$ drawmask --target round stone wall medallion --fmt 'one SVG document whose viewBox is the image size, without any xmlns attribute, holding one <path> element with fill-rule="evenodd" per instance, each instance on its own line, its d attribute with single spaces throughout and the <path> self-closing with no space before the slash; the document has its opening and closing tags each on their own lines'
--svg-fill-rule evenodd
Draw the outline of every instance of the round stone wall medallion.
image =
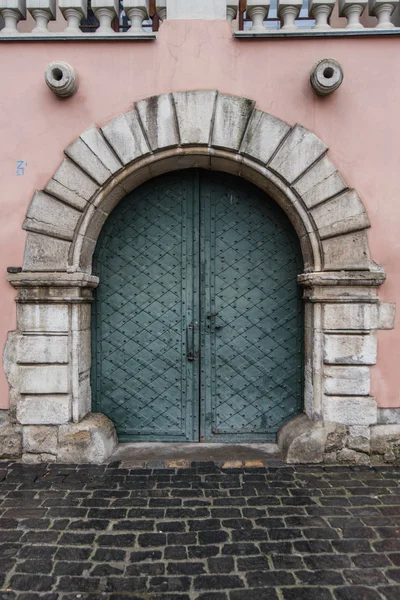
<svg viewBox="0 0 400 600">
<path fill-rule="evenodd" d="M 323 59 L 317 63 L 312 70 L 310 78 L 311 85 L 315 93 L 321 96 L 325 96 L 330 94 L 339 88 L 343 80 L 343 70 L 340 64 L 333 59 Z"/>
<path fill-rule="evenodd" d="M 78 90 L 78 80 L 76 72 L 72 66 L 64 62 L 58 61 L 56 62 L 52 62 L 48 64 L 45 70 L 45 80 L 47 85 L 56 96 L 63 98 L 71 97 Z"/>
</svg>

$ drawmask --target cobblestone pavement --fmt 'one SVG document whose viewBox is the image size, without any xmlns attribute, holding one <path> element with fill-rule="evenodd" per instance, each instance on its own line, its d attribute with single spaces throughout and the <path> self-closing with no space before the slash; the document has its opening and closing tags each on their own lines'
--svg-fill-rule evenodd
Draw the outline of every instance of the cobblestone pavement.
<svg viewBox="0 0 400 600">
<path fill-rule="evenodd" d="M 224 470 L 212 463 L 193 463 L 190 469 L 124 469 L 117 463 L 103 466 L 83 465 L 27 465 L 3 462 L 0 466 L 0 600 L 64 599 L 213 600 L 400 600 L 400 468 L 336 467 L 290 467 L 248 468 Z"/>
</svg>

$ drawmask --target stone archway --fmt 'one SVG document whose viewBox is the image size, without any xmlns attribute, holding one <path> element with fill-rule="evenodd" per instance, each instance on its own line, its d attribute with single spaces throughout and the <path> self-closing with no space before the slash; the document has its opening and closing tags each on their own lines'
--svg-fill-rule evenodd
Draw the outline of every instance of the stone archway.
<svg viewBox="0 0 400 600">
<path fill-rule="evenodd" d="M 311 132 L 298 125 L 292 126 L 256 108 L 251 100 L 210 91 L 195 91 L 161 95 L 137 102 L 132 110 L 117 117 L 99 129 L 90 127 L 65 150 L 66 157 L 43 190 L 34 193 L 23 227 L 28 231 L 22 273 L 7 275 L 10 282 L 17 290 L 17 331 L 10 334 L 4 360 L 10 385 L 11 414 L 22 434 L 24 460 L 104 460 L 117 443 L 113 427 L 103 416 L 90 414 L 90 300 L 98 281 L 91 273 L 92 256 L 99 233 L 109 214 L 124 196 L 146 180 L 169 171 L 194 167 L 227 172 L 244 177 L 266 191 L 285 211 L 299 236 L 306 268 L 298 280 L 305 289 L 306 355 L 305 382 L 305 416 L 293 426 L 290 422 L 281 433 L 279 443 L 287 460 L 322 461 L 327 451 L 333 461 L 343 449 L 357 454 L 357 448 L 344 448 L 352 434 L 369 439 L 369 427 L 377 424 L 377 401 L 369 395 L 369 365 L 376 363 L 376 329 L 393 327 L 394 305 L 378 303 L 376 289 L 386 279 L 383 271 L 370 260 L 366 230 L 370 225 L 364 206 L 354 189 L 349 189 L 327 156 L 327 146 Z M 333 436 L 341 440 L 332 445 Z"/>
</svg>

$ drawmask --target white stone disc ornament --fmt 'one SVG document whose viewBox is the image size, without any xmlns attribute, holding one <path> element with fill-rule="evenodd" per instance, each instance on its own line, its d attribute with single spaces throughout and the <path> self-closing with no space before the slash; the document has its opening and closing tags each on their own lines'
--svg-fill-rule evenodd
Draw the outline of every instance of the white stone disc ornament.
<svg viewBox="0 0 400 600">
<path fill-rule="evenodd" d="M 333 59 L 323 59 L 317 63 L 312 70 L 310 78 L 311 85 L 314 91 L 317 95 L 324 96 L 328 95 L 335 91 L 341 84 L 343 80 L 343 70 L 340 64 Z"/>
<path fill-rule="evenodd" d="M 72 97 L 78 89 L 78 78 L 75 70 L 72 66 L 65 62 L 58 61 L 56 62 L 52 62 L 48 64 L 45 70 L 45 80 L 47 85 L 54 94 L 62 98 Z"/>
</svg>

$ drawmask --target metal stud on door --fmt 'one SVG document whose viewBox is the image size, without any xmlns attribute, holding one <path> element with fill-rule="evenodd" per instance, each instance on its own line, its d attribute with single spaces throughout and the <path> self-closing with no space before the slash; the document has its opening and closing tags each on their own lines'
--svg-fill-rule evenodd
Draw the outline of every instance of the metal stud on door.
<svg viewBox="0 0 400 600">
<path fill-rule="evenodd" d="M 101 277 L 93 309 L 93 373 L 94 409 L 105 413 L 114 421 L 121 441 L 259 441 L 273 438 L 281 424 L 300 410 L 302 390 L 302 313 L 296 276 L 301 270 L 301 256 L 298 241 L 288 220 L 276 205 L 258 189 L 237 178 L 203 171 L 186 171 L 157 178 L 129 195 L 107 221 L 95 252 L 95 272 Z"/>
</svg>

